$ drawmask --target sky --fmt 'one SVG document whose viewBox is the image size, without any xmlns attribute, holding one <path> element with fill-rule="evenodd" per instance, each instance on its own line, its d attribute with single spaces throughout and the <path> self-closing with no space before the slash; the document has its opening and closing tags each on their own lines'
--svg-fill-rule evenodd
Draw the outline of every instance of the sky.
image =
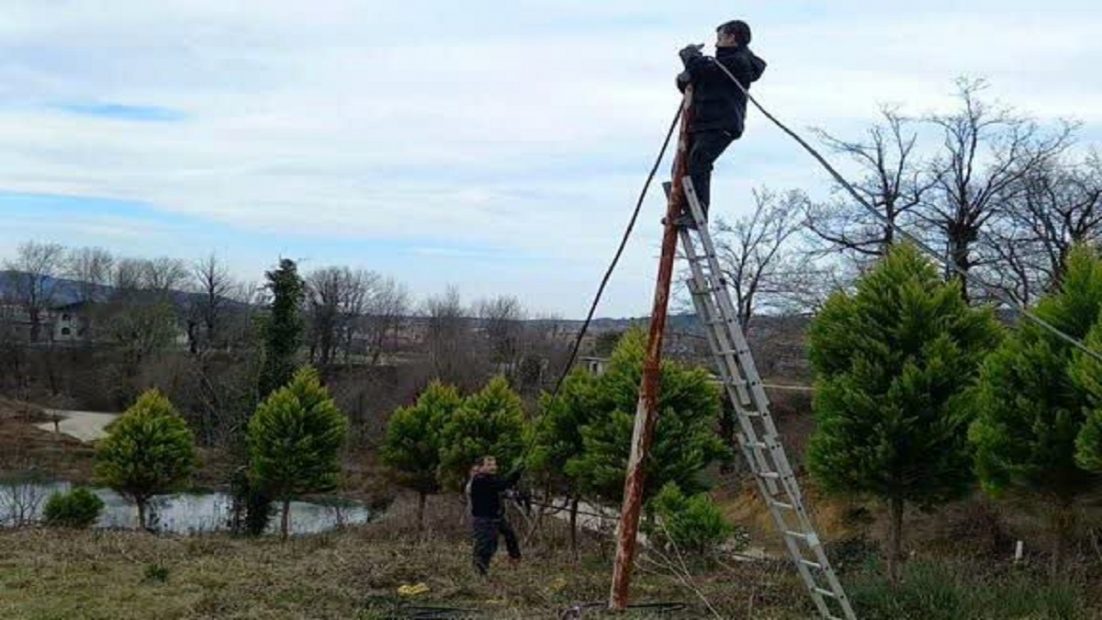
<svg viewBox="0 0 1102 620">
<path fill-rule="evenodd" d="M 860 2 L 845 0 L 670 3 L 644 0 L 481 1 L 223 0 L 5 0 L 0 7 L 0 259 L 25 240 L 101 246 L 126 256 L 169 256 L 192 260 L 215 252 L 243 279 L 255 281 L 282 256 L 299 260 L 304 271 L 336 264 L 373 270 L 403 282 L 418 300 L 455 285 L 466 300 L 505 294 L 518 297 L 534 315 L 583 317 L 679 101 L 673 78 L 678 70 L 677 50 L 689 42 L 713 42 L 715 25 L 737 17 L 752 24 L 754 51 L 770 64 L 752 92 L 777 115 L 796 129 L 819 127 L 843 137 L 858 137 L 886 103 L 916 114 L 949 109 L 956 76 L 986 77 L 990 96 L 1049 122 L 1068 117 L 1081 121 L 1084 143 L 1102 143 L 1102 8 L 1084 1 Z M 713 209 L 729 218 L 747 212 L 754 187 L 824 192 L 826 175 L 793 143 L 751 110 L 746 133 L 719 161 L 713 183 Z M 603 316 L 645 315 L 651 303 L 663 202 L 655 190 L 598 312 Z"/>
</svg>

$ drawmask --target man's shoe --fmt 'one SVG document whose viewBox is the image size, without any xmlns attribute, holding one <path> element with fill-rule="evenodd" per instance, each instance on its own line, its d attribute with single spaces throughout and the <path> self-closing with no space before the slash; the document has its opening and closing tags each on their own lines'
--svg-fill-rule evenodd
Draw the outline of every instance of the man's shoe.
<svg viewBox="0 0 1102 620">
<path fill-rule="evenodd" d="M 695 230 L 697 227 L 697 223 L 691 215 L 687 213 L 682 213 L 673 220 L 673 225 L 678 228 Z"/>
</svg>

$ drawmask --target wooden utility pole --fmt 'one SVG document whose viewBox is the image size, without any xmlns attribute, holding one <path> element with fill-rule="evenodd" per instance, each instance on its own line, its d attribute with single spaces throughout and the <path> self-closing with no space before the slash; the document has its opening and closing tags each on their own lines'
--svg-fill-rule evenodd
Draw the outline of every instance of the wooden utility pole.
<svg viewBox="0 0 1102 620">
<path fill-rule="evenodd" d="M 617 532 L 617 547 L 609 605 L 611 610 L 624 610 L 628 604 L 629 589 L 634 563 L 639 522 L 645 485 L 645 466 L 657 419 L 660 387 L 661 356 L 678 234 L 674 221 L 681 214 L 686 203 L 681 180 L 686 173 L 690 136 L 692 89 L 689 85 L 684 94 L 678 146 L 673 166 L 672 189 L 669 195 L 654 299 L 650 322 L 649 335 L 624 489 L 622 510 Z"/>
</svg>

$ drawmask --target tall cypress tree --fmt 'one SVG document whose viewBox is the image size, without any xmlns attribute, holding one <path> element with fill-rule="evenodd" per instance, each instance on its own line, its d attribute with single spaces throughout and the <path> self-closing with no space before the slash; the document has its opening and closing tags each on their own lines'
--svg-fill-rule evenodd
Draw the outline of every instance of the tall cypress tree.
<svg viewBox="0 0 1102 620">
<path fill-rule="evenodd" d="M 297 367 L 296 356 L 302 344 L 303 322 L 300 313 L 304 297 L 304 283 L 298 273 L 296 262 L 289 259 L 281 259 L 279 266 L 276 270 L 266 272 L 267 287 L 272 296 L 270 313 L 263 324 L 263 363 L 259 380 L 259 395 L 262 400 L 274 391 L 287 384 L 293 377 Z"/>
<path fill-rule="evenodd" d="M 1070 533 L 1074 530 L 1074 506 L 1076 499 L 1098 483 L 1097 471 L 1102 463 L 1093 459 L 1102 449 L 1098 445 L 1099 408 L 1102 404 L 1102 366 L 1035 322 L 1023 320 L 1014 332 L 985 363 L 975 398 L 977 417 L 969 435 L 976 448 L 976 470 L 985 489 L 995 496 L 1011 490 L 1037 498 L 1048 514 L 1052 544 L 1053 573 L 1059 570 Z M 1089 336 L 1088 344 L 1097 350 L 1102 341 L 1099 324 L 1102 307 L 1102 263 L 1094 252 L 1081 246 L 1069 253 L 1065 276 L 1059 289 L 1039 302 L 1034 314 L 1063 332 L 1079 340 Z"/>
<path fill-rule="evenodd" d="M 898 582 L 904 508 L 908 503 L 930 506 L 965 494 L 971 483 L 971 455 L 967 441 L 970 408 L 965 405 L 967 391 L 977 375 L 984 356 L 997 344 L 1000 331 L 991 311 L 969 308 L 957 282 L 944 283 L 935 268 L 911 245 L 896 246 L 860 281 L 854 294 L 838 293 L 831 297 L 810 328 L 811 359 L 816 375 L 815 415 L 817 427 L 809 443 L 807 465 L 819 485 L 829 493 L 874 497 L 885 502 L 889 511 L 888 572 L 893 583 Z"/>
</svg>

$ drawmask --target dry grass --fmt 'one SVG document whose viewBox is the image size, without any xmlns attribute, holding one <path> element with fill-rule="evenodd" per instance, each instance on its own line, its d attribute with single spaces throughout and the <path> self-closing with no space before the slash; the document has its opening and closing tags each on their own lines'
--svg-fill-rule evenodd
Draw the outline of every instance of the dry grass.
<svg viewBox="0 0 1102 620">
<path fill-rule="evenodd" d="M 45 476 L 84 482 L 90 481 L 95 450 L 91 446 L 71 437 L 36 428 L 35 424 L 52 420 L 41 408 L 21 402 L 0 398 L 0 474 L 26 471 L 31 465 Z"/>
<path fill-rule="evenodd" d="M 272 539 L 253 540 L 218 536 L 183 538 L 119 532 L 78 532 L 36 529 L 0 532 L 0 617 L 7 618 L 268 618 L 393 618 L 400 585 L 424 583 L 430 589 L 413 604 L 471 609 L 477 618 L 554 618 L 574 603 L 605 600 L 611 561 L 589 540 L 581 561 L 575 565 L 556 543 L 526 549 L 527 559 L 514 569 L 499 560 L 489 581 L 476 576 L 470 565 L 468 544 L 447 499 L 436 502 L 433 539 L 419 541 L 405 501 L 386 519 L 371 525 L 334 534 L 299 538 L 284 545 Z M 697 568 L 694 585 L 728 618 L 804 618 L 803 598 L 786 570 L 764 571 L 760 565 Z M 633 593 L 639 601 L 676 601 L 689 604 L 687 609 L 663 618 L 703 618 L 704 607 L 671 576 L 640 570 Z M 586 619 L 605 615 L 592 609 Z M 654 617 L 640 612 L 626 617 Z"/>
</svg>

